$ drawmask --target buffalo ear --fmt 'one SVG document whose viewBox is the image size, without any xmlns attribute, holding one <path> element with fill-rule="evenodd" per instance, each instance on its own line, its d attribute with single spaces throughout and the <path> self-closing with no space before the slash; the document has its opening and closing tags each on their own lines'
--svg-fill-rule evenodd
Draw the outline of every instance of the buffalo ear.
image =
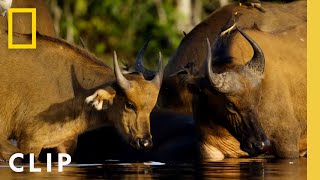
<svg viewBox="0 0 320 180">
<path fill-rule="evenodd" d="M 198 86 L 198 82 L 199 78 L 194 76 L 195 75 L 190 74 L 190 72 L 185 69 L 183 69 L 169 76 L 171 77 L 175 77 L 179 79 L 181 84 L 183 84 L 187 86 L 188 90 L 192 93 L 196 93 L 196 94 L 200 93 L 200 88 Z"/>
<path fill-rule="evenodd" d="M 201 79 L 202 78 L 198 76 L 199 73 L 197 68 L 195 67 L 194 63 L 190 62 L 184 66 L 179 70 L 175 73 L 170 75 L 169 77 L 176 77 L 181 81 L 179 82 L 185 85 L 186 85 L 189 91 L 194 94 L 198 94 L 202 91 L 201 90 L 198 85 Z"/>
<path fill-rule="evenodd" d="M 85 101 L 87 104 L 91 104 L 96 109 L 100 111 L 100 110 L 107 109 L 113 104 L 113 99 L 114 99 L 116 95 L 116 91 L 112 88 L 110 87 L 108 87 L 104 89 L 99 89 L 95 91 L 95 93 L 90 96 L 88 96 L 85 100 Z"/>
</svg>

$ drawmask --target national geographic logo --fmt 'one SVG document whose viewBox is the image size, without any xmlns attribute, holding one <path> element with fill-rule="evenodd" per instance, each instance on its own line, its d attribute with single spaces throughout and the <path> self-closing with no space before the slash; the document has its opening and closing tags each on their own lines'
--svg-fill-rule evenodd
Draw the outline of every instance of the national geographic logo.
<svg viewBox="0 0 320 180">
<path fill-rule="evenodd" d="M 36 8 L 9 8 L 8 11 L 8 49 L 36 49 Z M 32 43 L 30 44 L 14 44 L 13 41 L 13 14 L 15 13 L 31 13 L 32 21 Z"/>
</svg>

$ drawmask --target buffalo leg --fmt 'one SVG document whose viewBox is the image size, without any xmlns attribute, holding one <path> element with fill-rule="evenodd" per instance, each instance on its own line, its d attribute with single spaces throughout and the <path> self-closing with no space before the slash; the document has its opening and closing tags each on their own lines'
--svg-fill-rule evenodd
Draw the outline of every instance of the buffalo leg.
<svg viewBox="0 0 320 180">
<path fill-rule="evenodd" d="M 206 161 L 216 161 L 223 160 L 225 156 L 224 155 L 224 154 L 215 147 L 207 143 L 203 142 L 202 144 L 201 142 L 200 149 L 201 155 L 203 160 Z"/>
<path fill-rule="evenodd" d="M 18 148 L 13 145 L 10 141 L 2 137 L 0 137 L 0 162 L 1 160 L 4 161 L 8 161 L 10 158 L 12 154 L 20 152 Z"/>
<path fill-rule="evenodd" d="M 57 162 L 58 160 L 58 154 L 61 153 L 66 153 L 70 155 L 70 156 L 74 156 L 73 155 L 77 147 L 77 138 L 72 138 L 68 140 L 67 140 L 60 144 L 56 147 L 55 148 L 43 149 L 42 150 L 39 156 L 39 161 L 44 162 L 46 162 L 46 154 L 49 153 L 53 154 L 51 159 L 53 162 Z"/>
<path fill-rule="evenodd" d="M 40 144 L 35 141 L 29 140 L 25 140 L 18 142 L 18 144 L 19 150 L 20 148 L 23 154 L 35 153 L 34 154 L 35 160 L 38 161 L 39 161 L 39 156 L 42 149 L 42 145 L 38 145 Z"/>
<path fill-rule="evenodd" d="M 77 147 L 77 142 L 78 138 L 73 138 L 71 139 L 70 139 L 66 141 L 65 141 L 60 145 L 56 148 L 57 153 L 66 153 L 72 156 L 74 153 Z"/>
<path fill-rule="evenodd" d="M 218 125 L 214 124 L 214 125 L 202 127 L 200 132 L 203 132 L 200 148 L 201 153 L 204 160 L 213 161 L 221 160 L 225 157 L 230 157 L 235 158 L 239 157 L 248 156 L 248 154 L 240 149 L 240 143 L 224 128 Z"/>
</svg>

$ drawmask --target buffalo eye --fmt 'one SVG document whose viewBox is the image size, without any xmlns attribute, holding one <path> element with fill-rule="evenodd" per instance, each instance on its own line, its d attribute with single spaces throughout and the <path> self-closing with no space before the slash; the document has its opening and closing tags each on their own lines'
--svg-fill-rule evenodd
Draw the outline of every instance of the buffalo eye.
<svg viewBox="0 0 320 180">
<path fill-rule="evenodd" d="M 125 105 L 127 109 L 135 110 L 136 109 L 133 103 L 128 101 Z"/>
<path fill-rule="evenodd" d="M 234 112 L 236 112 L 236 108 L 234 104 L 235 103 L 229 102 L 226 104 L 226 107 L 229 111 Z"/>
</svg>

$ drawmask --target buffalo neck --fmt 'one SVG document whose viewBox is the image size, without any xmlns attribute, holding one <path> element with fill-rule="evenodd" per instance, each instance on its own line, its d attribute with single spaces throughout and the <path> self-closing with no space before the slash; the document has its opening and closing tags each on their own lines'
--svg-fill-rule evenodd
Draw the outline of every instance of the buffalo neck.
<svg viewBox="0 0 320 180">
<path fill-rule="evenodd" d="M 100 61 L 86 50 L 71 45 L 61 40 L 54 38 L 44 36 L 40 36 L 37 45 L 37 49 L 33 52 L 36 54 L 41 54 L 42 58 L 38 58 L 36 63 L 45 68 L 50 68 L 52 71 L 45 73 L 52 82 L 57 84 L 47 88 L 56 89 L 52 92 L 58 97 L 50 103 L 49 108 L 44 111 L 42 115 L 52 114 L 53 116 L 60 117 L 58 121 L 65 121 L 67 119 L 77 125 L 79 133 L 108 124 L 108 121 L 104 111 L 98 111 L 91 106 L 85 103 L 85 98 L 93 94 L 97 89 L 110 85 L 114 80 L 114 75 L 112 69 Z"/>
</svg>

